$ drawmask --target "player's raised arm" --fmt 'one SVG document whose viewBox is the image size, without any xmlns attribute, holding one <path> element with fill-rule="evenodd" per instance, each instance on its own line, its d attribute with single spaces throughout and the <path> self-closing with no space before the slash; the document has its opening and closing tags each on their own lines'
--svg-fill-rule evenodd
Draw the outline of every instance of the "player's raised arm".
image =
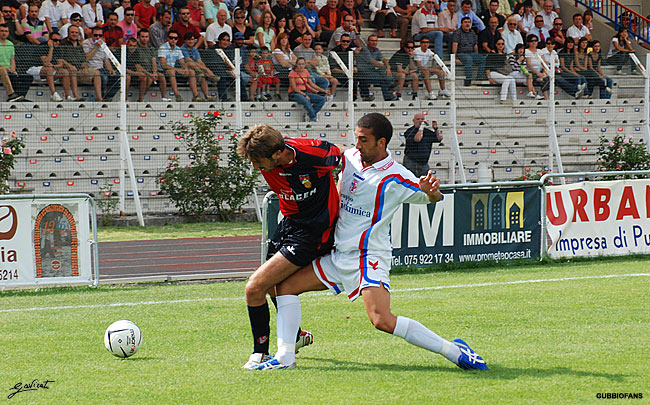
<svg viewBox="0 0 650 405">
<path fill-rule="evenodd" d="M 421 176 L 419 180 L 419 185 L 422 190 L 426 193 L 428 197 L 430 202 L 434 203 L 439 201 L 443 199 L 443 196 L 439 189 L 440 185 L 439 179 L 429 170 L 426 176 Z"/>
</svg>

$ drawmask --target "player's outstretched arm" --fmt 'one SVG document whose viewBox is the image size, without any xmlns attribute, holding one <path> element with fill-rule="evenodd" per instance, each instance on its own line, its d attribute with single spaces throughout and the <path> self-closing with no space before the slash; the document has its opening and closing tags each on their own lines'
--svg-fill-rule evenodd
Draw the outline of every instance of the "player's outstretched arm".
<svg viewBox="0 0 650 405">
<path fill-rule="evenodd" d="M 426 176 L 421 176 L 419 180 L 419 185 L 422 190 L 426 193 L 428 197 L 430 202 L 434 203 L 442 200 L 443 196 L 439 189 L 440 185 L 439 179 L 430 171 L 429 171 Z"/>
</svg>

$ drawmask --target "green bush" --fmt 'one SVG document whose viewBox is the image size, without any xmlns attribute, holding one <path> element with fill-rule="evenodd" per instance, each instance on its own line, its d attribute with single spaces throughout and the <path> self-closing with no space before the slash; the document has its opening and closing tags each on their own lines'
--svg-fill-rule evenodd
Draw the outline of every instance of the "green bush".
<svg viewBox="0 0 650 405">
<path fill-rule="evenodd" d="M 15 163 L 15 156 L 21 153 L 25 145 L 21 140 L 20 141 L 13 130 L 9 137 L 3 137 L 0 143 L 0 194 L 7 194 L 10 188 L 8 184 L 8 180 Z"/>
<path fill-rule="evenodd" d="M 642 140 L 635 141 L 634 137 L 631 135 L 626 136 L 622 134 L 617 134 L 613 139 L 609 140 L 603 135 L 600 139 L 600 145 L 598 153 L 598 166 L 601 171 L 616 171 L 639 170 L 645 170 L 650 169 L 650 154 L 647 150 L 646 145 Z"/>
<path fill-rule="evenodd" d="M 166 169 L 159 178 L 161 193 L 168 195 L 181 214 L 198 216 L 206 214 L 217 214 L 224 220 L 229 220 L 233 211 L 239 209 L 248 195 L 252 193 L 257 174 L 250 174 L 250 164 L 236 153 L 237 134 L 226 135 L 220 142 L 217 126 L 221 119 L 219 111 L 201 117 L 191 116 L 189 125 L 179 121 L 172 123 L 172 129 L 175 136 L 183 142 L 187 149 L 187 153 L 195 158 L 187 165 L 181 165 L 178 156 L 170 156 Z M 224 141 L 228 142 L 228 149 L 225 155 L 221 145 Z"/>
</svg>

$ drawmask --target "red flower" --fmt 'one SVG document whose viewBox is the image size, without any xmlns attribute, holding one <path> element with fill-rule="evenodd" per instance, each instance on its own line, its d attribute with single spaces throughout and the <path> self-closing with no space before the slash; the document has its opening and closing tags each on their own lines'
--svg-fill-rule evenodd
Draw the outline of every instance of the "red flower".
<svg viewBox="0 0 650 405">
<path fill-rule="evenodd" d="M 526 176 L 522 176 L 522 180 L 525 181 L 527 179 Z"/>
<path fill-rule="evenodd" d="M 219 117 L 220 114 L 219 111 L 215 111 L 213 114 L 214 117 Z"/>
</svg>

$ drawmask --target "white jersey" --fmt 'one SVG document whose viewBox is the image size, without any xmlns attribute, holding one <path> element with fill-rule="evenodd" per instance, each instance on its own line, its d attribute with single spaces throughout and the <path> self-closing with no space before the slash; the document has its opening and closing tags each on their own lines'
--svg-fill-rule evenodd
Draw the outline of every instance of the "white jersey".
<svg viewBox="0 0 650 405">
<path fill-rule="evenodd" d="M 391 252 L 392 248 L 389 233 L 390 223 L 393 215 L 402 203 L 429 203 L 428 196 L 419 187 L 418 183 L 419 179 L 407 169 L 393 159 L 389 151 L 386 158 L 368 167 L 363 167 L 359 151 L 355 149 L 347 149 L 344 154 L 344 164 L 341 176 L 341 187 L 340 192 L 341 206 L 335 232 L 335 240 L 336 250 L 343 252 L 362 251 L 366 250 L 374 253 Z"/>
</svg>

